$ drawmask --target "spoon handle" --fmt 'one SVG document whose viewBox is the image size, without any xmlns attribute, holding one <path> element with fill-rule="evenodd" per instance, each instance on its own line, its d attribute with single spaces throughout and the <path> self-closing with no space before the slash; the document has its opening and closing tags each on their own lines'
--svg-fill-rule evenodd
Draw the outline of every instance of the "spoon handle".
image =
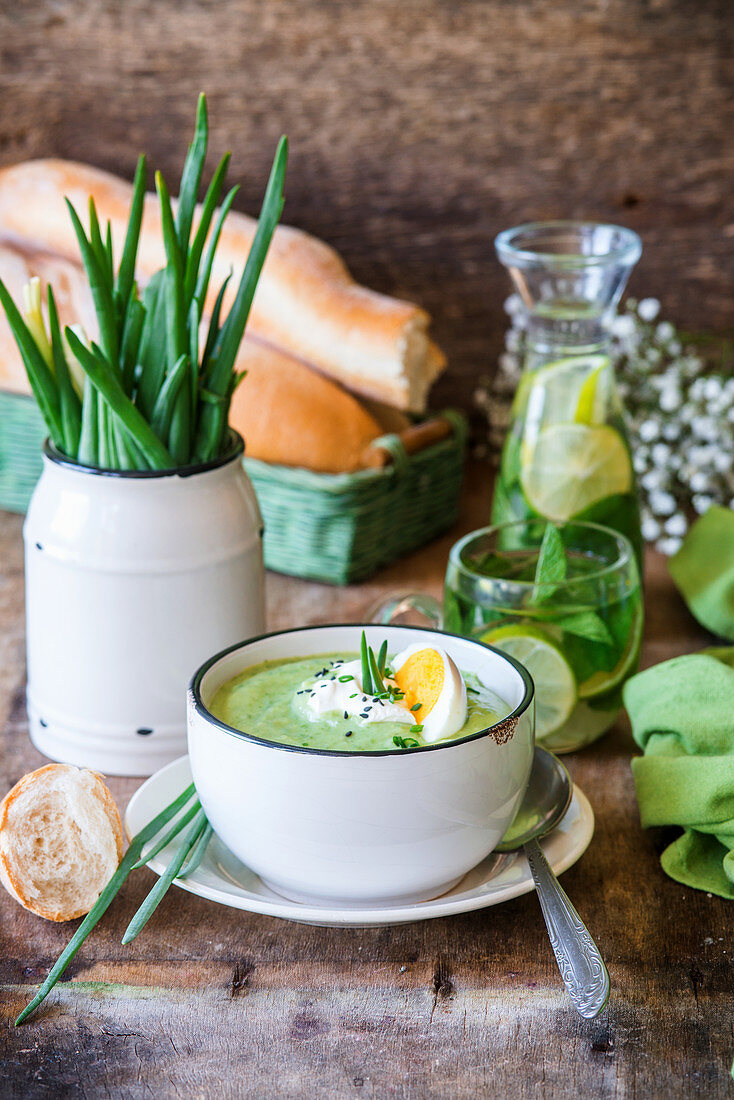
<svg viewBox="0 0 734 1100">
<path fill-rule="evenodd" d="M 576 1009 L 584 1019 L 593 1019 L 602 1011 L 609 997 L 610 987 L 609 974 L 598 949 L 573 905 L 560 885 L 536 840 L 531 840 L 523 846 L 532 873 L 549 936 L 564 983 Z"/>
</svg>

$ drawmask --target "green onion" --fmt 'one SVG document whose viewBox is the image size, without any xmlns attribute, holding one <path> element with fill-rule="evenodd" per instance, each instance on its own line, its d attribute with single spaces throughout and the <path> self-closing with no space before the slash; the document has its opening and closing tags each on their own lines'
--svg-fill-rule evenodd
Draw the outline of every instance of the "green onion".
<svg viewBox="0 0 734 1100">
<path fill-rule="evenodd" d="M 388 644 L 387 640 L 384 640 L 380 648 L 377 662 L 379 671 L 382 676 L 384 676 L 385 672 L 387 656 Z"/>
<path fill-rule="evenodd" d="M 166 469 L 173 466 L 171 456 L 155 434 L 149 424 L 126 395 L 117 376 L 112 370 L 99 349 L 93 343 L 91 351 L 83 344 L 68 325 L 65 331 L 67 340 L 75 356 L 90 380 L 108 404 L 110 410 L 118 416 L 151 464 L 152 468 Z"/>
<path fill-rule="evenodd" d="M 271 170 L 254 239 L 230 310 L 222 317 L 227 278 L 216 297 L 203 351 L 199 347 L 199 332 L 216 250 L 238 187 L 224 193 L 230 153 L 219 162 L 197 214 L 197 197 L 202 180 L 208 147 L 207 99 L 199 96 L 195 130 L 184 164 L 175 208 L 160 172 L 155 177 L 166 263 L 140 295 L 135 277 L 146 191 L 146 157 L 138 158 L 124 243 L 116 273 L 111 225 L 101 226 L 94 200 L 89 200 L 87 229 L 70 201 L 66 201 L 92 297 L 100 335 L 97 346 L 76 330 L 74 340 L 61 333 L 53 292 L 48 288 L 50 341 L 46 333 L 40 308 L 40 284 L 31 283 L 32 308 L 25 320 L 0 282 L 0 299 L 54 447 L 80 463 L 123 469 L 171 469 L 218 457 L 229 444 L 227 425 L 232 395 L 245 374 L 236 371 L 236 359 L 260 274 L 282 209 L 288 140 L 280 139 Z"/>
<path fill-rule="evenodd" d="M 411 712 L 416 712 L 420 709 L 422 708 L 422 703 L 418 702 L 419 703 L 416 703 L 410 708 Z"/>
<path fill-rule="evenodd" d="M 410 733 L 421 733 L 424 728 L 422 724 L 414 724 L 410 729 Z"/>
<path fill-rule="evenodd" d="M 399 748 L 419 747 L 419 742 L 413 738 L 404 738 L 400 736 L 393 736 L 393 743 Z"/>
</svg>

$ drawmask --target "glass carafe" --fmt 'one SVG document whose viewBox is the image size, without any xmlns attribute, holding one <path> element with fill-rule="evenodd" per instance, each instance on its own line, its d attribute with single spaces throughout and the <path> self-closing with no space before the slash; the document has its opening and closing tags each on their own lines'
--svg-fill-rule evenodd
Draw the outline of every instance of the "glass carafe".
<svg viewBox="0 0 734 1100">
<path fill-rule="evenodd" d="M 493 524 L 540 517 L 560 524 L 572 520 L 593 521 L 615 529 L 630 538 L 639 560 L 641 549 L 639 512 L 633 467 L 610 355 L 610 327 L 630 272 L 642 252 L 639 235 L 627 229 L 611 225 L 577 222 L 549 222 L 524 225 L 501 233 L 495 243 L 499 259 L 508 270 L 525 309 L 526 340 L 524 369 L 513 406 L 511 427 L 504 445 L 492 510 Z"/>
</svg>

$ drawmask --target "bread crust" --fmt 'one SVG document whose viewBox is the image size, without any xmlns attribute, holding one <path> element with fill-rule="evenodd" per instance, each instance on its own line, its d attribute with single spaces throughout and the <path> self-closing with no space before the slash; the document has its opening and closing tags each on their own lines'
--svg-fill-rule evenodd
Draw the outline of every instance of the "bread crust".
<svg viewBox="0 0 734 1100">
<path fill-rule="evenodd" d="M 7 891 L 25 908 L 39 916 L 52 921 L 59 922 L 75 919 L 86 914 L 88 908 L 63 910 L 46 906 L 30 899 L 25 889 L 22 878 L 13 872 L 12 861 L 9 857 L 9 846 L 13 840 L 8 836 L 9 828 L 8 817 L 14 803 L 30 787 L 61 771 L 76 772 L 85 771 L 95 779 L 94 793 L 99 799 L 113 832 L 117 854 L 118 864 L 123 855 L 123 830 L 119 811 L 110 792 L 99 773 L 65 764 L 51 763 L 23 776 L 6 795 L 0 804 L 0 881 Z"/>
<path fill-rule="evenodd" d="M 254 299 L 249 322 L 250 332 L 330 375 L 357 392 L 407 410 L 423 412 L 430 383 L 445 366 L 445 359 L 428 337 L 429 314 L 416 305 L 382 295 L 355 283 L 335 249 L 302 231 L 283 225 L 277 227 Z M 111 220 L 113 241 L 118 256 L 122 247 L 132 187 L 112 174 L 75 162 L 50 159 L 26 162 L 0 170 L 0 233 L 19 242 L 36 243 L 71 260 L 77 257 L 77 243 L 64 201 L 66 195 L 80 212 L 86 209 L 89 194 L 94 195 L 100 219 Z M 227 219 L 215 257 L 209 303 L 230 270 L 235 270 L 228 292 L 230 302 L 256 231 L 256 220 L 235 211 Z M 165 263 L 157 197 L 151 194 L 146 197 L 138 260 L 140 277 L 147 279 Z"/>
<path fill-rule="evenodd" d="M 251 338 L 244 338 L 238 354 L 237 369 L 247 371 L 246 376 L 235 391 L 230 412 L 230 424 L 246 438 L 246 455 L 274 464 L 305 468 L 324 473 L 348 472 L 358 468 L 364 448 L 382 433 L 379 422 L 363 408 L 359 401 L 331 380 L 282 351 Z"/>
</svg>

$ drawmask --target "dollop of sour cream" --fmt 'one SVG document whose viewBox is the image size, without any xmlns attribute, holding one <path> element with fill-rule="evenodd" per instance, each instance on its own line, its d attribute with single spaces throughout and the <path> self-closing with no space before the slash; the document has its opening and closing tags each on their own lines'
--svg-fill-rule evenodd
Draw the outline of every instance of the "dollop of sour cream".
<svg viewBox="0 0 734 1100">
<path fill-rule="evenodd" d="M 400 722 L 412 726 L 416 721 L 415 715 L 398 702 L 391 703 L 388 699 L 378 699 L 363 691 L 361 660 L 332 664 L 313 680 L 305 682 L 301 687 L 308 692 L 305 705 L 310 717 L 317 718 L 336 711 L 354 718 L 358 724 L 368 725 L 377 722 Z M 339 678 L 348 676 L 353 677 L 347 681 Z"/>
<path fill-rule="evenodd" d="M 465 682 L 454 661 L 442 648 L 415 644 L 397 654 L 389 663 L 394 674 L 393 680 L 385 676 L 385 686 L 403 694 L 401 700 L 381 699 L 363 690 L 361 660 L 336 661 L 302 684 L 298 693 L 302 698 L 298 709 L 304 709 L 311 719 L 316 720 L 331 713 L 340 713 L 362 726 L 381 722 L 401 723 L 414 729 L 423 742 L 430 743 L 452 736 L 461 730 L 467 720 L 467 698 Z"/>
</svg>

